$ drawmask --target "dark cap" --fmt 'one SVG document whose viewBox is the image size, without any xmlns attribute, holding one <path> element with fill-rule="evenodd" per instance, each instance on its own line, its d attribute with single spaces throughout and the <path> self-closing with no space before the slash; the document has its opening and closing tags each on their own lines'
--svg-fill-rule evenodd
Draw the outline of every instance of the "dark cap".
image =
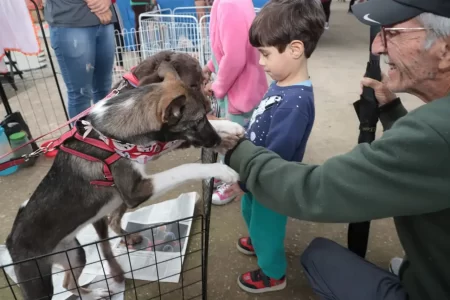
<svg viewBox="0 0 450 300">
<path fill-rule="evenodd" d="M 370 0 L 363 3 L 355 4 L 352 8 L 353 14 L 363 23 L 369 25 L 391 25 L 403 22 L 415 17 L 425 12 L 431 13 L 445 17 L 450 18 L 450 0 Z"/>
</svg>

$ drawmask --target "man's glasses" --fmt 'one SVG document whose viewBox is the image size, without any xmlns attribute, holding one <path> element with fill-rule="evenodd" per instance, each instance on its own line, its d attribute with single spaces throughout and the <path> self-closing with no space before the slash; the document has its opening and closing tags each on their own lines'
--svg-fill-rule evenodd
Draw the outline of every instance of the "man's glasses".
<svg viewBox="0 0 450 300">
<path fill-rule="evenodd" d="M 384 48 L 387 50 L 387 39 L 391 38 L 396 35 L 402 32 L 409 32 L 426 30 L 430 30 L 430 29 L 422 27 L 404 28 L 397 27 L 393 27 L 391 28 L 382 26 L 381 29 L 381 37 Z"/>
</svg>

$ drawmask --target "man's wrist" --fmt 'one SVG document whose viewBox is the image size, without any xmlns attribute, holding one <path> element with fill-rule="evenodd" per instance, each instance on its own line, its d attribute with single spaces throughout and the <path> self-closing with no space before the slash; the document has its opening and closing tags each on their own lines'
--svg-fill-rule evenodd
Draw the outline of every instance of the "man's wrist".
<svg viewBox="0 0 450 300">
<path fill-rule="evenodd" d="M 243 141 L 248 140 L 244 137 L 240 139 L 239 139 L 236 145 L 231 149 L 227 151 L 224 157 L 224 164 L 229 166 L 230 164 L 231 155 L 232 155 L 234 151 Z"/>
<path fill-rule="evenodd" d="M 396 98 L 389 102 L 378 107 L 380 112 L 385 112 L 389 111 L 394 108 L 401 104 L 401 101 L 399 97 Z"/>
</svg>

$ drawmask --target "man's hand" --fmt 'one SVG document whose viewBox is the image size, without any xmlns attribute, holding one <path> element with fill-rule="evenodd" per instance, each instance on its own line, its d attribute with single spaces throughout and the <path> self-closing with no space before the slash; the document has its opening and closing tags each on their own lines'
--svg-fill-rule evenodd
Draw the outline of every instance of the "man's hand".
<svg viewBox="0 0 450 300">
<path fill-rule="evenodd" d="M 361 82 L 361 91 L 363 87 L 363 86 L 372 88 L 375 92 L 375 96 L 380 106 L 384 105 L 391 102 L 392 101 L 397 98 L 396 94 L 389 90 L 384 82 L 387 78 L 385 74 L 382 73 L 382 80 L 381 82 L 370 78 L 364 77 Z"/>
<path fill-rule="evenodd" d="M 103 14 L 110 10 L 111 2 L 111 0 L 85 0 L 85 1 L 90 9 L 91 9 L 91 12 L 95 13 L 98 17 L 99 15 L 97 14 Z"/>
<path fill-rule="evenodd" d="M 239 137 L 235 136 L 229 136 L 222 138 L 221 144 L 213 149 L 216 152 L 220 154 L 225 155 L 228 151 L 232 149 L 236 146 L 240 139 Z"/>
<path fill-rule="evenodd" d="M 225 154 L 229 150 L 234 148 L 239 141 L 245 134 L 245 130 L 242 126 L 237 123 L 226 120 L 209 120 L 209 121 L 221 138 L 221 144 L 213 150 L 221 154 Z"/>
<path fill-rule="evenodd" d="M 112 14 L 110 10 L 105 13 L 101 14 L 97 13 L 95 13 L 98 18 L 99 18 L 100 22 L 104 25 L 106 25 L 110 23 L 112 18 Z"/>
</svg>

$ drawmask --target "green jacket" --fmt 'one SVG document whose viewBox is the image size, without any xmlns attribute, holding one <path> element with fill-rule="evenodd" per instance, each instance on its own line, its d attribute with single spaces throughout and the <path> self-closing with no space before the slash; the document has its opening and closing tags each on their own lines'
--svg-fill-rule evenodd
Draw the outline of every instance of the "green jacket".
<svg viewBox="0 0 450 300">
<path fill-rule="evenodd" d="M 380 117 L 385 129 L 393 128 L 384 132 L 382 137 L 371 144 L 360 144 L 347 154 L 332 157 L 320 166 L 285 161 L 276 154 L 245 140 L 226 155 L 225 162 L 240 174 L 241 180 L 260 203 L 276 212 L 299 219 L 320 222 L 341 222 L 346 223 L 393 217 L 399 237 L 407 257 L 401 269 L 400 278 L 411 300 L 437 300 L 450 299 L 450 96 L 424 105 L 407 114 L 399 100 L 386 107 Z"/>
</svg>

